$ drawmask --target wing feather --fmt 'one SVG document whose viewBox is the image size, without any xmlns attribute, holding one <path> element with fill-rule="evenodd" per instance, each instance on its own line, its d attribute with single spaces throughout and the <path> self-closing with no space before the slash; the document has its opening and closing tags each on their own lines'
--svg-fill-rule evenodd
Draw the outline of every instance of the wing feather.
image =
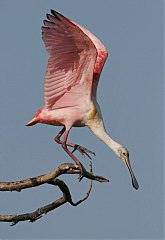
<svg viewBox="0 0 165 240">
<path fill-rule="evenodd" d="M 42 29 L 42 37 L 49 55 L 48 63 L 46 71 L 45 81 L 44 86 L 44 107 L 50 109 L 54 109 L 57 107 L 65 107 L 64 104 L 69 104 L 70 106 L 75 105 L 75 98 L 79 98 L 83 99 L 83 92 L 80 90 L 87 91 L 84 95 L 90 95 L 92 91 L 92 85 L 93 75 L 95 72 L 96 65 L 98 57 L 100 51 L 98 47 L 98 42 L 94 40 L 97 39 L 87 30 L 58 13 L 51 9 L 51 14 L 47 14 L 47 20 L 43 20 L 44 26 L 40 29 Z M 88 89 L 82 88 L 80 87 L 87 81 L 89 81 L 88 85 Z M 105 61 L 103 58 L 103 62 Z"/>
</svg>

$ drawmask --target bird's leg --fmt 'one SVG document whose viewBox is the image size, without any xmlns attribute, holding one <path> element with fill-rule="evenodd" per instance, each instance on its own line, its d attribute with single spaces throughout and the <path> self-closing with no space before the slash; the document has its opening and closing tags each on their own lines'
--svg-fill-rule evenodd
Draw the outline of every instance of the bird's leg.
<svg viewBox="0 0 165 240">
<path fill-rule="evenodd" d="M 62 144 L 62 140 L 61 142 L 60 138 L 62 136 L 66 129 L 64 126 L 62 129 L 54 139 L 58 144 Z"/>
<path fill-rule="evenodd" d="M 63 148 L 66 152 L 73 160 L 79 167 L 81 174 L 80 181 L 83 177 L 83 170 L 84 172 L 83 168 L 84 168 L 82 164 L 80 162 L 73 154 L 67 147 L 67 139 L 69 132 L 69 130 L 66 130 L 64 136 L 63 143 L 62 141 L 62 146 Z M 61 132 L 65 131 L 63 130 L 63 128 Z"/>
<path fill-rule="evenodd" d="M 69 148 L 70 147 L 74 148 L 72 152 L 72 153 L 76 151 L 77 150 L 84 156 L 86 156 L 90 158 L 91 159 L 90 155 L 88 153 L 95 155 L 95 153 L 90 150 L 88 150 L 88 149 L 77 144 L 72 143 L 68 142 L 66 142 L 66 144 Z M 62 129 L 54 139 L 58 144 L 62 144 L 63 143 L 60 139 L 61 135 L 62 136 L 66 129 L 65 128 L 64 126 Z"/>
</svg>

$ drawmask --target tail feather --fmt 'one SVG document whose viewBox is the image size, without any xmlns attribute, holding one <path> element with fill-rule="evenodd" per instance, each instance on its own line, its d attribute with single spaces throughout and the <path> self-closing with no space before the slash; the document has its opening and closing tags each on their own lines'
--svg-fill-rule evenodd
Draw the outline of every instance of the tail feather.
<svg viewBox="0 0 165 240">
<path fill-rule="evenodd" d="M 27 123 L 26 126 L 32 126 L 38 123 L 40 121 L 35 117 Z"/>
</svg>

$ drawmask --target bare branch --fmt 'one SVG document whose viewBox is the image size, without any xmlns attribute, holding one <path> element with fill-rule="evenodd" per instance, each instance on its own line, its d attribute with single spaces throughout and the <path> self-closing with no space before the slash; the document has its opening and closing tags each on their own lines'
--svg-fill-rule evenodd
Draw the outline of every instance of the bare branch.
<svg viewBox="0 0 165 240">
<path fill-rule="evenodd" d="M 45 174 L 35 177 L 19 181 L 11 182 L 0 182 L 0 191 L 21 191 L 22 189 L 35 187 L 46 183 L 54 179 L 63 174 L 79 174 L 81 173 L 79 169 L 78 165 L 70 163 L 65 163 L 63 164 L 62 164 L 55 169 L 49 173 Z M 83 174 L 83 177 L 93 180 L 101 182 L 109 182 L 109 180 L 103 177 L 95 175 L 91 173 L 86 171 L 84 167 L 83 170 L 84 170 Z"/>
<path fill-rule="evenodd" d="M 48 212 L 53 210 L 62 205 L 68 202 L 69 203 L 73 206 L 77 206 L 88 198 L 92 188 L 92 180 L 95 180 L 101 182 L 108 182 L 109 180 L 100 176 L 94 175 L 92 171 L 92 163 L 90 166 L 90 172 L 87 172 L 85 168 L 83 166 L 83 177 L 90 179 L 90 186 L 84 198 L 80 200 L 76 203 L 73 202 L 72 199 L 69 189 L 65 183 L 61 180 L 57 178 L 59 176 L 63 174 L 80 174 L 80 172 L 79 167 L 75 164 L 68 163 L 64 163 L 59 166 L 55 169 L 49 173 L 45 174 L 35 177 L 19 181 L 11 182 L 0 182 L 0 191 L 16 191 L 20 192 L 23 189 L 29 188 L 36 187 L 43 184 L 50 184 L 59 187 L 63 194 L 63 196 L 51 203 L 40 208 L 33 212 L 17 215 L 0 215 L 0 221 L 3 222 L 12 222 L 11 226 L 15 225 L 16 224 L 21 221 L 28 221 L 33 222 L 37 220 L 42 217 L 42 216 Z"/>
</svg>

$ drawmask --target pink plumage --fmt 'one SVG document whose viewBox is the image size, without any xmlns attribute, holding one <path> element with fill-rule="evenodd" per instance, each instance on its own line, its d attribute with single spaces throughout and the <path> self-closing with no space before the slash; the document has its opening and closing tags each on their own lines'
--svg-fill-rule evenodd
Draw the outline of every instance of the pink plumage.
<svg viewBox="0 0 165 240">
<path fill-rule="evenodd" d="M 44 20 L 44 26 L 42 26 L 42 37 L 49 56 L 44 85 L 44 107 L 38 110 L 32 120 L 26 124 L 27 126 L 31 126 L 37 123 L 41 123 L 59 126 L 63 126 L 63 127 L 59 134 L 55 137 L 55 141 L 60 144 L 67 153 L 79 166 L 82 174 L 83 174 L 83 169 L 81 164 L 78 159 L 74 156 L 73 151 L 78 150 L 83 155 L 90 157 L 88 154 L 93 152 L 77 144 L 67 142 L 68 135 L 70 130 L 73 126 L 78 127 L 86 126 L 121 158 L 127 166 L 131 176 L 133 185 L 137 190 L 138 184 L 131 167 L 128 156 L 128 151 L 123 146 L 116 142 L 106 133 L 100 109 L 96 99 L 96 95 L 97 87 L 101 72 L 108 54 L 106 49 L 99 39 L 86 29 L 78 24 L 72 21 L 53 10 L 51 10 L 51 14 L 47 14 L 47 20 Z M 72 152 L 71 152 L 68 147 L 74 148 Z M 64 137 L 62 141 L 60 139 L 64 133 Z"/>
<path fill-rule="evenodd" d="M 49 54 L 48 66 L 47 66 L 45 82 L 44 87 L 44 108 L 51 110 L 59 108 L 71 107 L 77 105 L 81 105 L 84 100 L 88 97 L 91 98 L 91 93 L 96 91 L 96 85 L 92 84 L 94 75 L 100 73 L 107 56 L 107 51 L 103 45 L 94 35 L 84 28 L 68 19 L 56 12 L 52 10 L 53 15 L 47 14 L 48 20 L 44 20 L 44 25 L 46 25 L 42 27 L 42 36 L 47 50 Z"/>
</svg>

